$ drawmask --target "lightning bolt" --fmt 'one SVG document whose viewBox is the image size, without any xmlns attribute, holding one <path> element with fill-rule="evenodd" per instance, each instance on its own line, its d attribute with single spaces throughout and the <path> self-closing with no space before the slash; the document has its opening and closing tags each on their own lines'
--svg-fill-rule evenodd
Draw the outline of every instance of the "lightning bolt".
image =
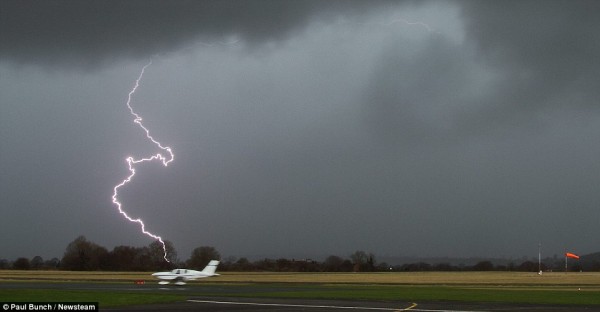
<svg viewBox="0 0 600 312">
<path fill-rule="evenodd" d="M 143 220 L 140 218 L 135 219 L 130 217 L 122 208 L 122 204 L 118 199 L 118 190 L 130 182 L 135 175 L 136 171 L 135 168 L 136 164 L 158 160 L 166 167 L 174 159 L 174 155 L 170 147 L 164 146 L 150 135 L 150 131 L 143 125 L 141 116 L 134 111 L 131 105 L 132 97 L 136 91 L 147 67 L 151 66 L 152 62 L 151 59 L 142 69 L 133 87 L 129 93 L 126 105 L 134 119 L 133 122 L 137 124 L 145 131 L 146 137 L 160 149 L 168 154 L 168 156 L 164 156 L 161 152 L 149 157 L 137 159 L 129 156 L 126 160 L 128 165 L 128 169 L 130 173 L 128 177 L 114 187 L 113 190 L 112 202 L 116 205 L 120 214 L 121 214 L 129 221 L 140 225 L 142 233 L 154 239 L 159 241 L 162 245 L 164 253 L 164 258 L 168 263 L 166 246 L 162 238 L 146 230 Z"/>
</svg>

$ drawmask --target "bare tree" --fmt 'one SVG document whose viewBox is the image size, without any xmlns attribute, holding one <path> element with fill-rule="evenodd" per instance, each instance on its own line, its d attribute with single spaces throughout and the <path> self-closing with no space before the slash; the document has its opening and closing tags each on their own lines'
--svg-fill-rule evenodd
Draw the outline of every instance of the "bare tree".
<svg viewBox="0 0 600 312">
<path fill-rule="evenodd" d="M 344 261 L 341 257 L 333 255 L 329 256 L 329 258 L 328 256 L 323 264 L 325 271 L 332 272 L 336 272 L 341 271 Z"/>
<path fill-rule="evenodd" d="M 368 260 L 368 256 L 366 252 L 359 250 L 358 250 L 351 254 L 350 257 L 354 265 L 354 271 L 356 272 L 360 271 L 365 268 L 364 267 Z"/>
<path fill-rule="evenodd" d="M 172 268 L 174 263 L 178 261 L 177 257 L 177 253 L 172 242 L 165 240 L 165 248 L 167 252 L 167 258 L 169 262 L 166 261 L 164 257 L 164 252 L 163 245 L 158 241 L 154 241 L 148 246 L 152 264 L 153 268 L 157 270 L 162 269 L 168 269 Z"/>
<path fill-rule="evenodd" d="M 48 269 L 55 269 L 59 267 L 60 261 L 58 258 L 55 257 L 49 260 L 44 261 L 44 267 Z"/>
<path fill-rule="evenodd" d="M 187 264 L 190 268 L 201 269 L 207 265 L 210 260 L 220 260 L 221 258 L 220 253 L 213 247 L 207 246 L 203 246 L 194 249 L 190 258 L 187 262 Z"/>
<path fill-rule="evenodd" d="M 137 248 L 130 246 L 115 246 L 109 254 L 109 267 L 111 270 L 124 271 L 128 271 L 135 270 L 135 261 L 138 250 Z"/>
<path fill-rule="evenodd" d="M 84 236 L 79 236 L 67 246 L 61 264 L 63 268 L 71 270 L 97 270 L 105 268 L 108 262 L 108 252 L 105 248 L 87 240 Z"/>
<path fill-rule="evenodd" d="M 34 256 L 30 262 L 32 270 L 33 269 L 40 269 L 43 267 L 44 263 L 44 261 L 42 257 L 40 256 Z"/>
<path fill-rule="evenodd" d="M 26 270 L 30 269 L 30 263 L 29 259 L 23 257 L 19 257 L 13 264 L 13 268 L 17 270 Z"/>
<path fill-rule="evenodd" d="M 244 271 L 253 270 L 253 266 L 247 258 L 243 257 L 239 259 L 238 259 L 233 266 L 235 270 L 237 270 Z"/>
<path fill-rule="evenodd" d="M 151 258 L 149 247 L 144 247 L 136 248 L 136 251 L 135 256 L 133 261 L 134 265 L 134 270 L 139 271 L 147 271 L 152 270 L 152 256 Z"/>
</svg>

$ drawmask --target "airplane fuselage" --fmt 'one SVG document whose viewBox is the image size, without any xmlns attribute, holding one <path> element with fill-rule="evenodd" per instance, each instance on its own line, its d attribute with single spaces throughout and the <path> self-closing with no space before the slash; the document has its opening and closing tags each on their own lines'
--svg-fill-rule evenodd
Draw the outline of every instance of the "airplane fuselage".
<svg viewBox="0 0 600 312">
<path fill-rule="evenodd" d="M 169 280 L 182 279 L 186 280 L 214 276 L 212 275 L 205 274 L 200 271 L 185 269 L 176 269 L 171 271 L 165 272 L 161 272 L 153 273 L 152 275 L 160 279 L 165 280 Z"/>
<path fill-rule="evenodd" d="M 169 284 L 172 280 L 178 285 L 184 285 L 188 281 L 208 277 L 217 276 L 220 274 L 216 274 L 216 269 L 219 263 L 217 260 L 213 260 L 201 271 L 186 269 L 175 269 L 171 271 L 165 272 L 161 272 L 153 273 L 152 275 L 157 278 L 162 280 L 158 283 L 162 285 Z"/>
</svg>

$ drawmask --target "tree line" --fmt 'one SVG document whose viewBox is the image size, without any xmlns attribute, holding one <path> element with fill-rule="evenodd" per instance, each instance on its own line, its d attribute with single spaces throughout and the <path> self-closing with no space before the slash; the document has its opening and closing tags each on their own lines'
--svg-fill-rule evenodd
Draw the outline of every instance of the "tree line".
<svg viewBox="0 0 600 312">
<path fill-rule="evenodd" d="M 5 259 L 0 259 L 0 269 L 49 269 L 91 271 L 101 270 L 112 271 L 151 271 L 168 270 L 176 268 L 185 268 L 201 270 L 212 259 L 220 260 L 219 271 L 262 271 L 285 272 L 373 272 L 396 271 L 518 271 L 537 272 L 540 268 L 539 263 L 526 260 L 519 264 L 511 263 L 507 265 L 495 265 L 490 261 L 482 261 L 470 266 L 443 263 L 431 264 L 424 262 L 409 263 L 400 265 L 390 265 L 384 262 L 378 263 L 374 254 L 359 250 L 351 254 L 346 258 L 334 255 L 329 256 L 322 262 L 309 259 L 292 259 L 282 258 L 251 261 L 244 257 L 240 258 L 230 257 L 223 259 L 215 247 L 203 246 L 195 248 L 188 259 L 184 261 L 180 260 L 174 247 L 170 241 L 165 241 L 169 261 L 165 261 L 162 243 L 156 241 L 144 247 L 116 246 L 110 251 L 104 247 L 88 240 L 84 236 L 80 236 L 68 244 L 61 259 L 55 258 L 44 260 L 41 256 L 36 256 L 31 259 L 21 257 L 12 262 Z M 583 268 L 587 271 L 600 271 L 600 253 L 590 255 L 590 261 L 570 264 L 569 270 L 578 271 Z M 564 270 L 564 264 L 555 257 L 552 262 L 546 261 L 541 262 L 541 270 L 545 271 L 554 270 Z"/>
<path fill-rule="evenodd" d="M 36 256 L 30 260 L 22 256 L 11 263 L 5 259 L 0 259 L 0 269 L 54 269 L 84 271 L 95 271 L 99 270 L 114 271 L 146 271 L 169 270 L 177 267 L 202 268 L 212 259 L 220 259 L 220 255 L 214 247 L 199 247 L 193 250 L 191 257 L 185 263 L 178 260 L 176 251 L 171 241 L 165 241 L 168 262 L 164 258 L 163 246 L 158 240 L 144 247 L 116 246 L 110 251 L 106 248 L 88 240 L 84 236 L 80 236 L 68 244 L 61 259 L 55 258 L 45 261 L 40 256 Z"/>
</svg>

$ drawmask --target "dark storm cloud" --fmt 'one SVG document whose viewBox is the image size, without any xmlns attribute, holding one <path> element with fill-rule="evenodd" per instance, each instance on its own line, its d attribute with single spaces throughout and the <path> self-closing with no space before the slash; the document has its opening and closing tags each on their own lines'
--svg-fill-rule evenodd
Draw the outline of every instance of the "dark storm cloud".
<svg viewBox="0 0 600 312">
<path fill-rule="evenodd" d="M 523 114 L 530 115 L 540 109 L 551 107 L 571 108 L 579 106 L 595 106 L 600 92 L 596 82 L 600 80 L 600 63 L 597 58 L 600 53 L 600 38 L 597 33 L 597 14 L 600 10 L 600 2 L 596 1 L 463 1 L 458 3 L 462 9 L 465 26 L 466 37 L 476 47 L 479 59 L 491 65 L 498 76 L 495 86 L 495 93 L 487 98 L 491 105 L 488 112 L 488 119 L 497 119 L 515 118 L 515 114 Z"/>
<path fill-rule="evenodd" d="M 235 36 L 251 45 L 271 40 L 279 40 L 304 27 L 308 21 L 316 17 L 333 18 L 339 15 L 357 13 L 369 9 L 374 4 L 364 1 L 289 1 L 273 0 L 251 1 L 214 0 L 210 1 L 162 0 L 136 1 L 31 1 L 7 0 L 0 3 L 0 40 L 2 44 L 0 57 L 26 63 L 49 64 L 73 64 L 81 66 L 90 66 L 124 57 L 139 58 L 176 50 L 193 40 L 205 40 L 210 43 L 221 42 Z M 379 1 L 376 5 L 381 6 L 387 2 Z"/>
<path fill-rule="evenodd" d="M 401 38 L 389 41 L 381 55 L 378 66 L 370 80 L 371 84 L 365 93 L 365 119 L 370 130 L 385 142 L 394 144 L 405 143 L 415 144 L 430 140 L 445 140 L 474 135 L 504 127 L 517 125 L 529 127 L 538 122 L 539 115 L 552 110 L 595 109 L 600 92 L 595 83 L 600 80 L 600 40 L 596 33 L 597 19 L 594 13 L 600 11 L 600 3 L 596 1 L 454 1 L 460 10 L 464 28 L 464 42 L 457 43 L 446 37 L 425 36 L 425 40 L 414 42 Z"/>
<path fill-rule="evenodd" d="M 598 74 L 595 2 L 573 1 L 466 2 L 272 1 L 121 1 L 59 2 L 0 1 L 0 144 L 1 198 L 8 216 L 0 220 L 2 235 L 30 239 L 24 243 L 12 241 L 7 249 L 16 257 L 45 247 L 47 254 L 59 255 L 69 241 L 81 234 L 108 247 L 124 244 L 145 245 L 149 240 L 119 215 L 110 201 L 112 187 L 126 175 L 125 156 L 157 152 L 134 125 L 123 103 L 146 58 L 156 55 L 132 101 L 157 139 L 172 147 L 177 156 L 170 168 L 146 165 L 121 195 L 128 212 L 144 218 L 150 229 L 175 243 L 183 259 L 198 245 L 216 245 L 223 255 L 345 255 L 359 248 L 388 255 L 525 255 L 541 240 L 555 251 L 572 244 L 596 252 L 597 236 L 599 168 L 597 89 Z M 34 238 L 23 224 L 35 224 L 39 238 Z M 15 66 L 13 62 L 40 66 Z"/>
<path fill-rule="evenodd" d="M 436 36 L 425 36 L 425 40 L 415 41 L 401 39 L 388 41 L 369 80 L 369 84 L 364 94 L 364 119 L 370 131 L 384 143 L 400 146 L 420 144 L 426 142 L 447 140 L 456 120 L 464 111 L 464 103 L 469 103 L 476 97 L 472 89 L 478 85 L 477 78 L 478 64 L 472 61 L 472 54 L 446 39 Z"/>
</svg>

